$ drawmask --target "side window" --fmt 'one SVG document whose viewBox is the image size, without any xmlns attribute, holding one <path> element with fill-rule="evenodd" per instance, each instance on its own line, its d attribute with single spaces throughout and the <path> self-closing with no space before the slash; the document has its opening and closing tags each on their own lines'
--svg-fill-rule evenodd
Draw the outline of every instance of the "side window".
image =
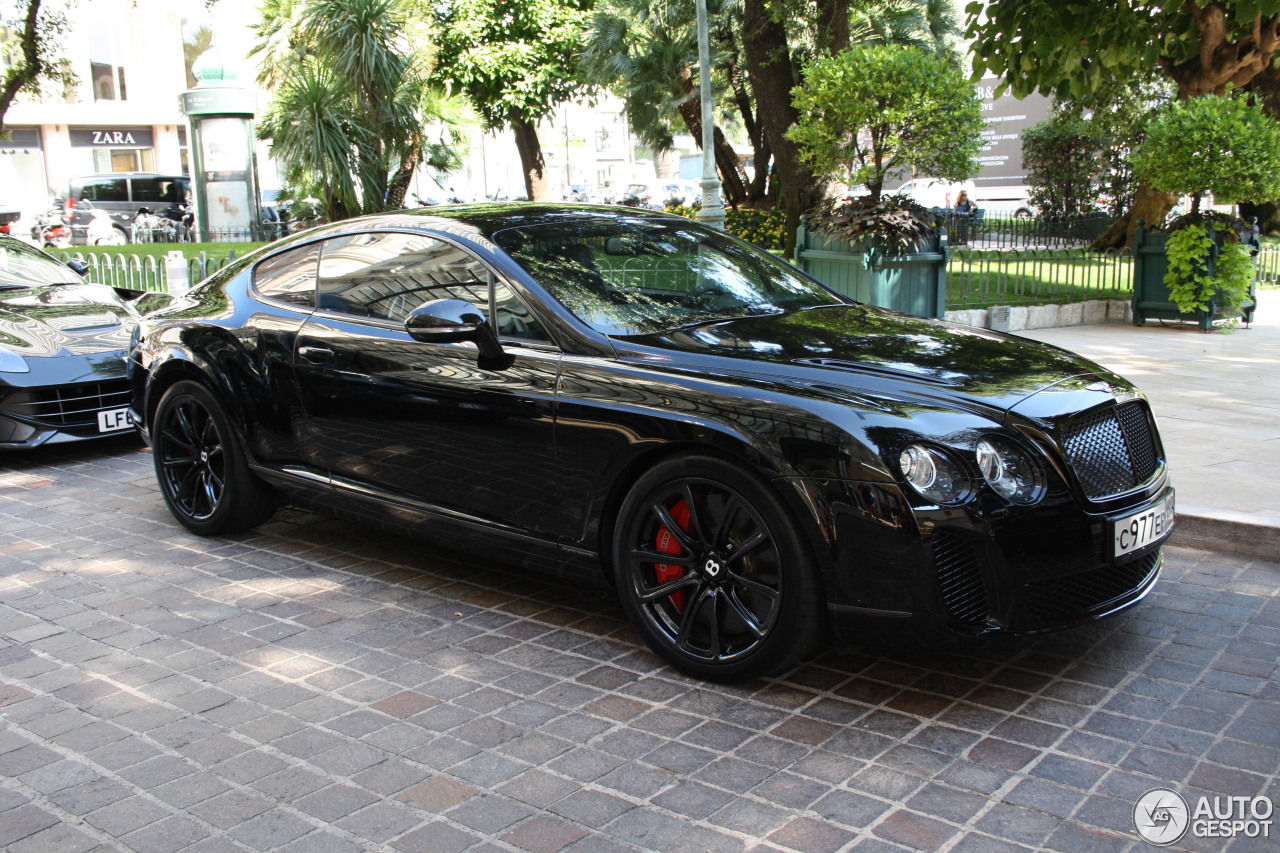
<svg viewBox="0 0 1280 853">
<path fill-rule="evenodd" d="M 385 232 L 350 235 L 325 241 L 320 259 L 317 308 L 324 311 L 402 323 L 412 310 L 429 301 L 446 298 L 462 299 L 488 314 L 490 273 L 478 259 L 452 244 L 423 235 Z M 494 293 L 497 309 L 499 334 L 546 341 L 546 334 L 507 285 L 500 283 Z"/>
<path fill-rule="evenodd" d="M 128 202 L 127 180 L 123 178 L 102 178 L 85 181 L 79 198 L 95 202 Z"/>
<path fill-rule="evenodd" d="M 549 337 L 540 324 L 532 315 L 524 304 L 504 281 L 496 280 L 494 286 L 494 295 L 496 314 L 496 329 L 499 336 L 504 337 L 538 341 L 550 341 Z"/>
<path fill-rule="evenodd" d="M 253 286 L 263 296 L 308 308 L 314 305 L 318 262 L 320 251 L 318 244 L 311 244 L 271 256 L 258 264 L 253 273 Z"/>
<path fill-rule="evenodd" d="M 131 197 L 134 202 L 158 202 L 163 200 L 162 191 L 164 182 L 157 178 L 132 178 L 131 182 Z"/>
</svg>

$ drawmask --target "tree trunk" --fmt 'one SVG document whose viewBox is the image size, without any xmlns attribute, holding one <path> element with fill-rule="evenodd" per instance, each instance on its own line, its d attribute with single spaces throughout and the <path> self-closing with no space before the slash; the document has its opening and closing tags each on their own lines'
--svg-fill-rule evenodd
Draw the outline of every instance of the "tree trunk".
<svg viewBox="0 0 1280 853">
<path fill-rule="evenodd" d="M 834 55 L 850 46 L 849 15 L 849 0 L 817 0 L 817 31 L 819 35 L 820 45 L 826 53 Z"/>
<path fill-rule="evenodd" d="M 722 25 L 718 32 L 718 38 L 725 56 L 726 74 L 729 80 L 735 105 L 742 119 L 753 153 L 753 173 L 746 190 L 747 205 L 754 205 L 765 201 L 768 188 L 768 179 L 772 155 L 756 116 L 747 84 L 746 73 L 742 66 L 740 51 L 731 26 Z"/>
<path fill-rule="evenodd" d="M 1114 222 L 1090 247 L 1095 250 L 1116 249 L 1132 245 L 1133 235 L 1141 219 L 1148 229 L 1158 229 L 1162 227 L 1167 216 L 1177 201 L 1176 194 L 1159 192 L 1146 183 L 1139 185 L 1133 205 L 1128 213 Z"/>
<path fill-rule="evenodd" d="M 789 50 L 785 27 L 774 18 L 766 0 L 745 0 L 743 21 L 744 33 L 744 51 L 749 77 L 756 95 L 757 111 L 773 156 L 785 221 L 786 236 L 785 255 L 793 255 L 800 216 L 809 210 L 824 196 L 827 182 L 816 177 L 800 159 L 798 146 L 784 135 L 796 122 L 799 116 L 791 100 L 791 90 L 798 82 Z"/>
<path fill-rule="evenodd" d="M 404 155 L 398 168 L 389 181 L 387 191 L 387 209 L 394 210 L 403 208 L 406 195 L 414 174 L 424 160 L 424 153 L 421 134 L 415 134 L 411 142 L 410 149 Z"/>
<path fill-rule="evenodd" d="M 4 118 L 13 101 L 21 89 L 39 78 L 46 68 L 40 52 L 41 36 L 39 25 L 39 16 L 41 0 L 29 0 L 21 31 L 17 40 L 21 50 L 21 57 L 11 68 L 7 68 L 3 77 L 3 87 L 0 87 L 0 137 L 6 132 Z"/>
<path fill-rule="evenodd" d="M 715 161 L 722 182 L 724 203 L 735 208 L 746 202 L 746 173 L 736 152 L 718 126 L 713 126 L 713 145 Z M 691 95 L 679 104 L 678 110 L 686 126 L 701 150 L 702 144 L 702 125 L 700 103 L 697 96 L 697 87 L 693 85 L 691 69 L 684 67 L 681 71 L 681 87 Z"/>
<path fill-rule="evenodd" d="M 545 163 L 535 125 L 527 120 L 513 119 L 511 123 L 521 160 L 527 194 L 530 201 L 553 201 L 551 189 L 547 179 Z"/>
</svg>

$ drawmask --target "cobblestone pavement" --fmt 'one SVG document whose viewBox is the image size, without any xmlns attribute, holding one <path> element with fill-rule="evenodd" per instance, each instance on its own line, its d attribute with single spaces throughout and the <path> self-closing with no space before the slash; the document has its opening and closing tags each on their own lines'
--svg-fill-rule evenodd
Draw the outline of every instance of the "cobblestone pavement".
<svg viewBox="0 0 1280 853">
<path fill-rule="evenodd" d="M 702 685 L 667 670 L 639 645 L 609 596 L 501 570 L 422 543 L 367 533 L 314 515 L 287 510 L 253 536 L 206 541 L 182 532 L 165 512 L 140 445 L 128 439 L 3 456 L 0 486 L 0 848 L 13 853 L 80 851 L 528 851 L 885 851 L 1137 850 L 1144 847 L 1130 824 L 1134 800 L 1150 788 L 1167 784 L 1185 794 L 1280 795 L 1279 566 L 1174 548 L 1162 584 L 1138 611 L 1100 626 L 1034 641 L 814 658 L 779 680 L 728 687 Z M 1276 840 L 1183 840 L 1193 850 L 1275 849 Z"/>
</svg>

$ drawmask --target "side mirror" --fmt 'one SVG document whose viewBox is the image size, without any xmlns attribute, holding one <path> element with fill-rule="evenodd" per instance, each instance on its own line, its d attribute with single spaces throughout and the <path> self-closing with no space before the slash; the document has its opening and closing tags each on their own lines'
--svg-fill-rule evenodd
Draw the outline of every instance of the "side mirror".
<svg viewBox="0 0 1280 853">
<path fill-rule="evenodd" d="M 481 311 L 464 300 L 456 299 L 436 299 L 423 304 L 411 311 L 405 321 L 406 332 L 415 340 L 426 343 L 446 343 L 468 341 L 475 343 L 479 351 L 479 366 L 484 369 L 502 370 L 511 366 L 515 359 L 504 351 L 493 330 Z"/>
<path fill-rule="evenodd" d="M 82 261 L 74 259 L 70 259 L 65 262 L 70 269 L 77 274 L 83 277 L 88 276 L 90 272 L 90 268 Z"/>
</svg>

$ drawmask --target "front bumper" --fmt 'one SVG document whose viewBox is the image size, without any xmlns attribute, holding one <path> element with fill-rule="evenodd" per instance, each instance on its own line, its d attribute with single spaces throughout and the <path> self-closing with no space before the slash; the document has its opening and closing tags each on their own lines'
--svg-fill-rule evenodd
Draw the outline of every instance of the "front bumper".
<svg viewBox="0 0 1280 853">
<path fill-rule="evenodd" d="M 863 644 L 930 645 L 962 637 L 999 635 L 1025 636 L 1062 630 L 1120 613 L 1141 601 L 1154 587 L 1163 564 L 1163 547 L 1174 525 L 1144 547 L 1114 558 L 1115 520 L 1160 505 L 1173 496 L 1173 489 L 1165 479 L 1125 507 L 1090 513 L 1069 499 L 1000 518 L 953 510 L 937 509 L 867 518 L 865 501 L 831 502 L 838 549 L 827 579 L 830 622 L 837 648 Z M 857 484 L 847 484 L 851 495 L 858 491 Z"/>
</svg>

